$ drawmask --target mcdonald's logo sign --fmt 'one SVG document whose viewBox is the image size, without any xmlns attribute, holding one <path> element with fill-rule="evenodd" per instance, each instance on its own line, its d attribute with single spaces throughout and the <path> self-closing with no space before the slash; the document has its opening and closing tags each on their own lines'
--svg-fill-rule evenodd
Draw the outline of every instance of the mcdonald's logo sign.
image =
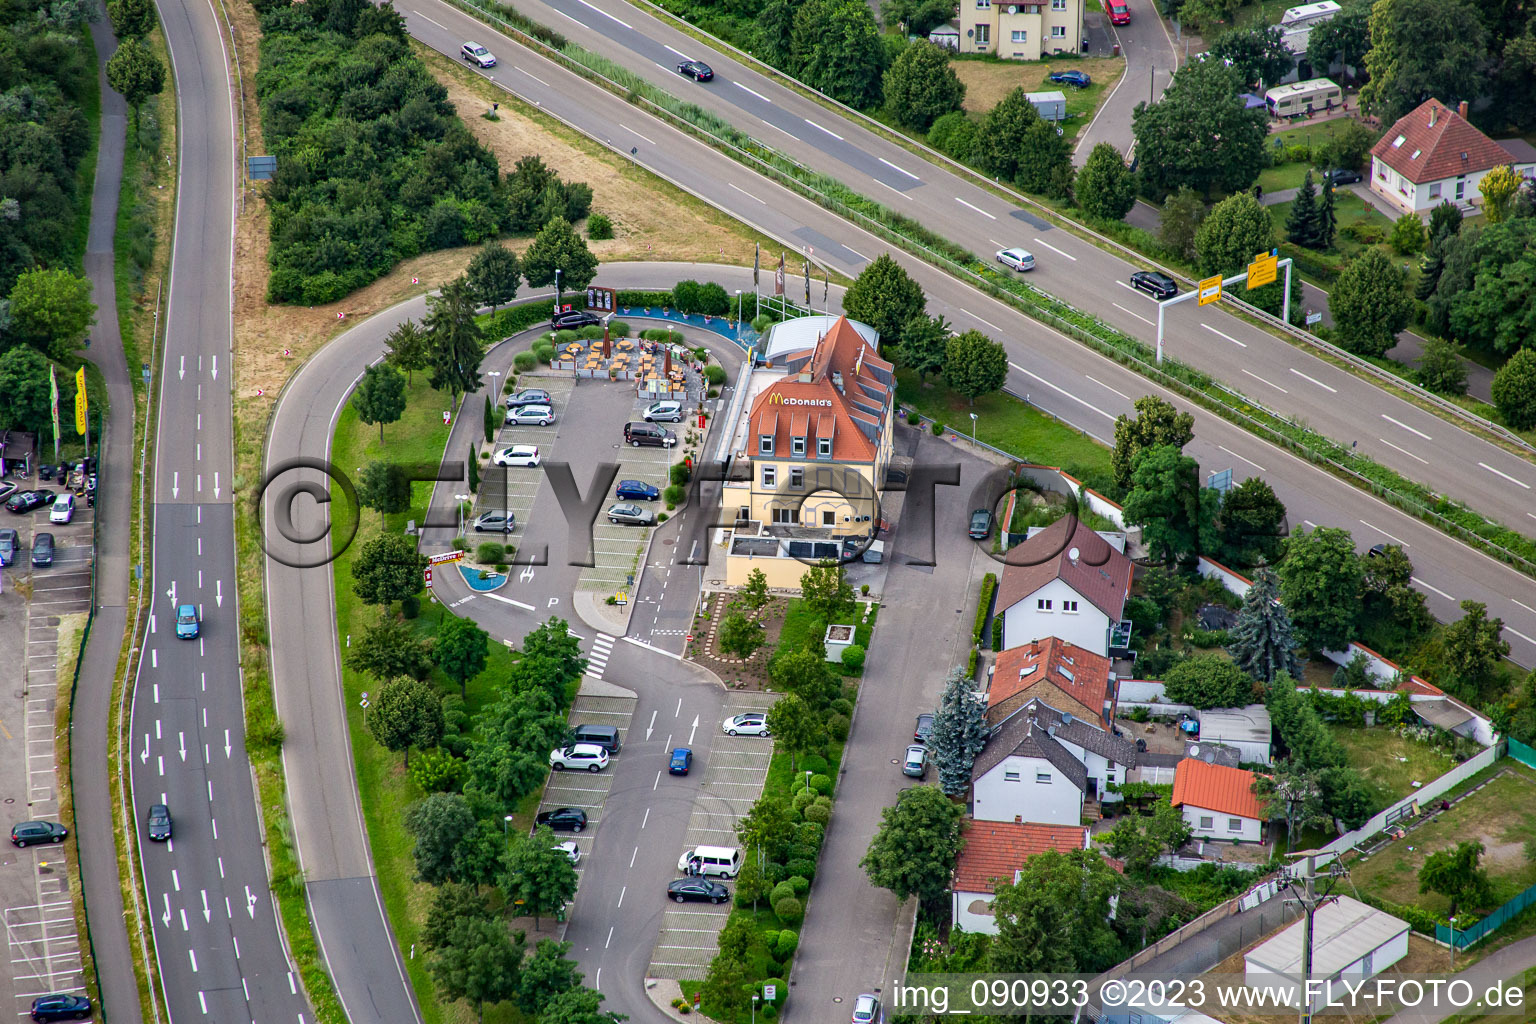
<svg viewBox="0 0 1536 1024">
<path fill-rule="evenodd" d="M 829 399 L 816 399 L 787 397 L 778 392 L 771 392 L 769 399 L 769 404 L 794 406 L 833 407 L 833 402 Z"/>
</svg>

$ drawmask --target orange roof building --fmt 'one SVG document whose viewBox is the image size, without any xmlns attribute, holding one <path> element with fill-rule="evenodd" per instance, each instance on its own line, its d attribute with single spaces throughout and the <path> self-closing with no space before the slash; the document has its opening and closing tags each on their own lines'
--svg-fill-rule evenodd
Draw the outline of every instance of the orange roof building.
<svg viewBox="0 0 1536 1024">
<path fill-rule="evenodd" d="M 1037 697 L 1058 711 L 1075 715 L 1103 729 L 1106 703 L 1112 698 L 1109 658 L 1054 637 L 1045 638 L 1001 651 L 995 661 L 988 693 L 988 719 L 994 726 L 1009 717 L 1032 698 Z"/>
<path fill-rule="evenodd" d="M 1176 767 L 1172 799 L 1173 806 L 1182 808 L 1185 820 L 1198 838 L 1227 840 L 1260 842 L 1267 814 L 1263 804 L 1252 790 L 1256 777 L 1253 772 L 1185 757 Z"/>
<path fill-rule="evenodd" d="M 969 930 L 997 934 L 997 928 L 990 907 L 990 899 L 998 884 L 1011 884 L 1028 857 L 1051 850 L 1066 852 L 1089 848 L 1089 830 L 1086 826 L 972 820 L 963 824 L 965 845 L 957 860 L 951 886 L 952 920 Z"/>
<path fill-rule="evenodd" d="M 1372 148 L 1370 189 L 1405 212 L 1423 213 L 1446 201 L 1463 206 L 1479 205 L 1482 199 L 1477 186 L 1483 175 L 1497 166 L 1510 165 L 1519 174 L 1530 178 L 1535 168 L 1528 145 L 1510 149 L 1483 134 L 1467 120 L 1467 104 L 1463 101 L 1455 111 L 1433 97 L 1396 122 Z"/>
<path fill-rule="evenodd" d="M 1008 649 L 1047 637 L 1058 637 L 1102 657 L 1109 654 L 1110 630 L 1121 620 L 1132 576 L 1131 561 L 1119 547 L 1072 516 L 1065 516 L 1008 550 L 997 592 L 996 614 L 1004 616 L 1004 644 Z"/>
</svg>

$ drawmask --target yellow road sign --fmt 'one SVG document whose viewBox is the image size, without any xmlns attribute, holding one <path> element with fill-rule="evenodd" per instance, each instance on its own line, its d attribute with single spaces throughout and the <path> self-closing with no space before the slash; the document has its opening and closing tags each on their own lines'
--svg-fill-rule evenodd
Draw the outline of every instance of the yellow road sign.
<svg viewBox="0 0 1536 1024">
<path fill-rule="evenodd" d="M 1202 280 L 1198 283 L 1199 293 L 1198 304 L 1202 306 L 1221 299 L 1222 278 L 1219 274 Z"/>
<path fill-rule="evenodd" d="M 1251 290 L 1274 282 L 1277 277 L 1278 256 L 1273 253 L 1263 253 L 1257 255 L 1248 267 L 1247 290 Z"/>
</svg>

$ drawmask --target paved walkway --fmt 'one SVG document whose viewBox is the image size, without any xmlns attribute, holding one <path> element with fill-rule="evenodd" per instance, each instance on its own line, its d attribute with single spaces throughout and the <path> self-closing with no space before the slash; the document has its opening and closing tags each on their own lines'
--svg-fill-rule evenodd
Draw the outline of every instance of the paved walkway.
<svg viewBox="0 0 1536 1024">
<path fill-rule="evenodd" d="M 1469 982 L 1474 992 L 1481 992 L 1494 983 L 1508 981 L 1520 982 L 1520 973 L 1536 964 L 1536 935 L 1510 944 L 1485 958 L 1466 970 L 1457 973 L 1454 977 Z M 1421 1008 L 1400 1013 L 1390 1018 L 1385 1024 L 1436 1024 L 1459 1013 L 1458 1008 L 1449 1006 L 1444 1008 Z M 1530 1017 L 1510 1016 L 1511 1021 Z"/>
</svg>

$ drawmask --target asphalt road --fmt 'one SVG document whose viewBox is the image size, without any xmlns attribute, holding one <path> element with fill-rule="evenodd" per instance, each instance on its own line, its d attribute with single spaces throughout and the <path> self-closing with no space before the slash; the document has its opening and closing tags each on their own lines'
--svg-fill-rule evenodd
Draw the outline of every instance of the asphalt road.
<svg viewBox="0 0 1536 1024">
<path fill-rule="evenodd" d="M 1097 17 L 1113 42 L 1118 43 L 1126 63 L 1125 71 L 1115 88 L 1101 105 L 1092 122 L 1080 135 L 1074 154 L 1074 163 L 1081 167 L 1096 144 L 1107 141 L 1128 158 L 1134 148 L 1132 115 L 1137 104 L 1150 101 L 1165 89 L 1177 64 L 1177 53 L 1159 12 L 1157 0 L 1126 0 L 1132 12 L 1130 24 L 1117 26 L 1111 24 L 1101 5 L 1094 7 L 1094 0 L 1083 0 L 1090 5 L 1089 17 Z"/>
<path fill-rule="evenodd" d="M 222 37 L 212 4 L 194 2 L 160 8 L 176 80 L 181 121 L 178 201 L 158 404 L 149 623 L 133 695 L 129 735 L 133 805 L 161 983 L 171 1020 L 295 1022 L 313 1018 L 279 936 L 249 764 L 245 756 L 235 581 L 231 404 L 232 294 L 235 161 L 233 101 Z M 175 821 L 175 837 L 167 844 L 149 843 L 141 829 L 147 807 L 168 802 Z M 199 639 L 177 640 L 174 608 L 183 603 L 197 604 L 204 625 Z"/>
<path fill-rule="evenodd" d="M 530 0 L 518 9 L 647 80 L 731 122 L 817 172 L 828 174 L 961 245 L 981 253 L 1020 244 L 1038 255 L 1031 283 L 1096 315 L 1118 329 L 1149 342 L 1155 340 L 1156 304 L 1126 284 L 1134 266 L 995 197 L 956 174 L 924 160 L 717 52 L 708 54 L 716 79 L 699 85 L 678 75 L 673 68 L 682 55 L 701 51 L 691 37 L 641 13 L 623 0 Z M 1357 447 L 1365 454 L 1530 536 L 1536 536 L 1536 516 L 1528 512 L 1536 466 L 1240 320 L 1219 307 L 1186 302 L 1167 311 L 1166 344 L 1170 356 L 1199 367 L 1259 403 L 1302 420 L 1321 433 Z M 442 52 L 456 54 L 463 38 L 486 39 L 507 63 L 487 75 L 522 95 L 537 95 L 548 78 L 525 52 L 440 0 L 414 0 L 402 10 L 413 35 Z M 589 101 L 583 122 L 596 137 L 616 140 L 621 149 L 658 146 L 638 109 L 619 102 L 612 116 L 595 116 Z M 817 260 L 835 250 L 842 226 L 824 215 L 786 236 L 813 250 Z M 954 321 L 959 329 L 978 327 L 998 335 L 1016 360 L 1042 332 L 1001 329 L 997 320 L 966 313 Z M 706 177 L 730 178 L 745 192 L 763 195 L 763 186 L 739 185 L 744 172 L 715 158 L 712 173 L 695 162 L 678 180 L 703 193 Z M 734 193 L 723 208 L 757 220 L 763 212 L 752 196 Z"/>
</svg>

